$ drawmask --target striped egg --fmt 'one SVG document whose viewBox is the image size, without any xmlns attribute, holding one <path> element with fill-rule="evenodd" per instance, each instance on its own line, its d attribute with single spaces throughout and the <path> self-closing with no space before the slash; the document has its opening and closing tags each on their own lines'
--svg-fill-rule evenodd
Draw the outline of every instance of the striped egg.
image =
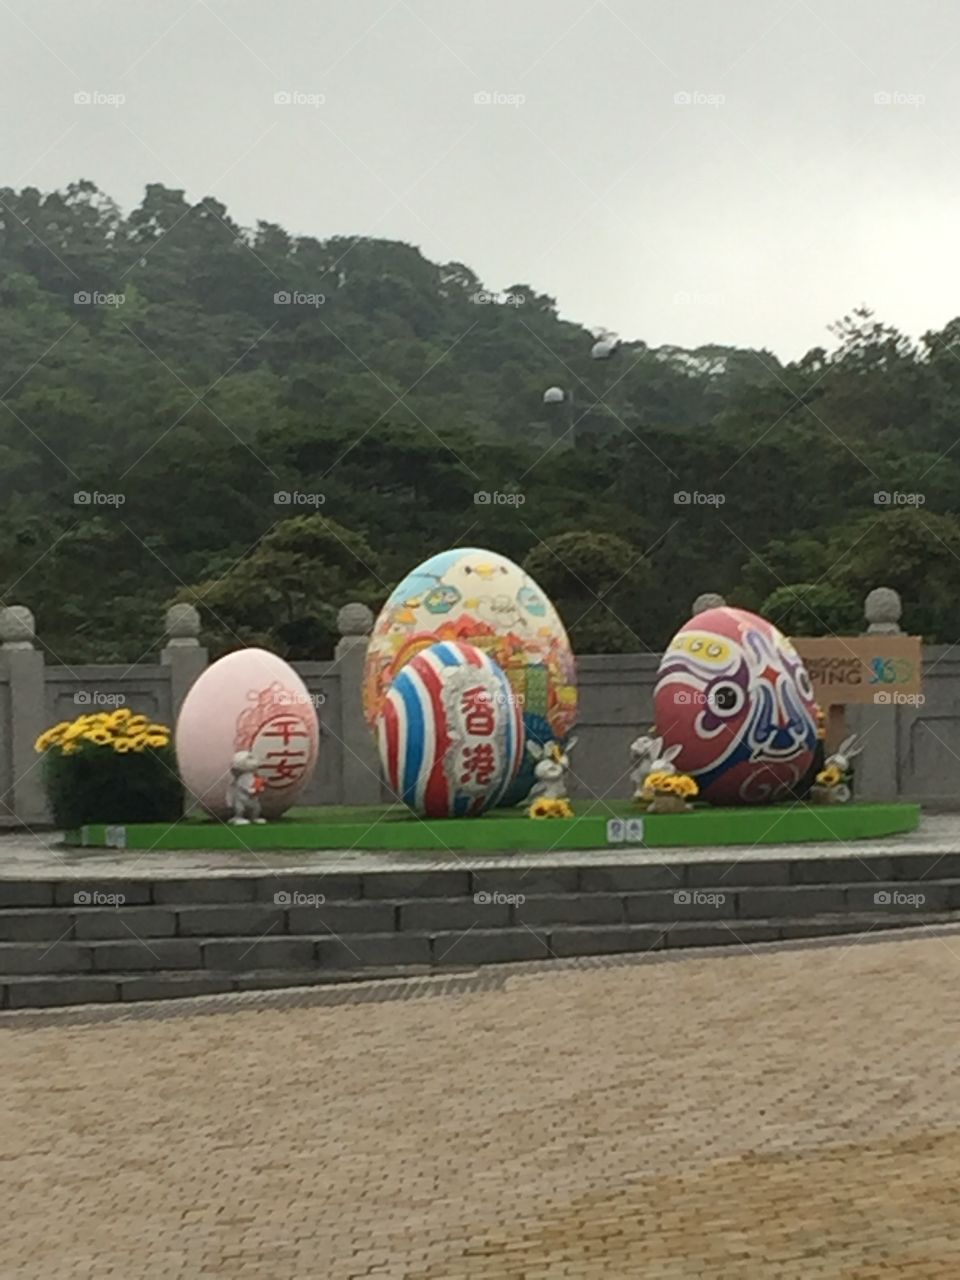
<svg viewBox="0 0 960 1280">
<path fill-rule="evenodd" d="M 378 717 L 378 741 L 382 766 L 390 787 L 405 804 L 422 816 L 431 818 L 474 816 L 498 804 L 520 768 L 525 746 L 521 704 L 500 666 L 480 649 L 466 643 L 440 642 L 425 649 L 408 661 L 393 679 Z"/>
</svg>

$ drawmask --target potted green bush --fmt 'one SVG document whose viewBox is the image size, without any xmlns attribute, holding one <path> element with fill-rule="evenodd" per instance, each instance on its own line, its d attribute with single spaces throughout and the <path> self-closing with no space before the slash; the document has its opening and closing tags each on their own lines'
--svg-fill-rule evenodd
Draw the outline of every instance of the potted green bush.
<svg viewBox="0 0 960 1280">
<path fill-rule="evenodd" d="M 34 744 L 43 757 L 44 781 L 55 824 L 62 829 L 73 829 L 90 823 L 123 824 L 139 822 L 176 821 L 183 813 L 183 794 L 169 728 L 123 708 L 110 713 L 82 715 L 72 722 L 64 721 L 43 732 Z"/>
</svg>

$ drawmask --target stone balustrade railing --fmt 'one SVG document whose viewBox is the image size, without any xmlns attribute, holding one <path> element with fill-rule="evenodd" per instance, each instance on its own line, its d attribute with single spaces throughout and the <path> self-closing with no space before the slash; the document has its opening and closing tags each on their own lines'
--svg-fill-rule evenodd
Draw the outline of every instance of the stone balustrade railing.
<svg viewBox="0 0 960 1280">
<path fill-rule="evenodd" d="M 177 604 L 167 610 L 163 645 L 157 663 L 66 666 L 48 663 L 30 609 L 18 604 L 0 609 L 0 820 L 34 826 L 48 821 L 35 738 L 48 725 L 88 711 L 126 705 L 172 724 L 187 691 L 209 662 L 201 640 L 201 618 L 193 605 Z M 919 707 L 851 708 L 851 729 L 869 734 L 862 770 L 869 799 L 893 795 L 960 805 L 960 715 L 960 651 L 949 645 L 924 649 L 925 703 Z M 306 803 L 375 803 L 384 798 L 374 742 L 363 717 L 361 699 L 363 665 L 373 617 L 367 605 L 348 602 L 338 613 L 339 640 L 333 661 L 294 663 L 310 690 L 317 693 L 321 726 L 321 765 Z M 577 795 L 627 795 L 628 742 L 650 722 L 658 655 L 588 655 L 579 660 L 580 703 Z M 888 634 L 900 632 L 901 602 L 895 590 L 880 586 L 866 595 L 863 634 Z M 693 612 L 723 603 L 723 597 L 707 592 L 694 601 Z"/>
</svg>

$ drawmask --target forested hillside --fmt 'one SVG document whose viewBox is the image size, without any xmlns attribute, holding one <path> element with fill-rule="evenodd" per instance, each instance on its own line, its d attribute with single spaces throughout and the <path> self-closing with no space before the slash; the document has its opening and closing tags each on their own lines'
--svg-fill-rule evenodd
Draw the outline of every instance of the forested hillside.
<svg viewBox="0 0 960 1280">
<path fill-rule="evenodd" d="M 213 199 L 190 206 L 182 192 L 153 184 L 129 217 L 87 181 L 59 193 L 0 191 L 0 578 L 4 602 L 30 605 L 53 661 L 136 660 L 160 647 L 162 609 L 175 598 L 198 602 L 214 649 L 261 641 L 294 658 L 331 653 L 337 607 L 351 598 L 377 605 L 406 570 L 435 550 L 460 543 L 491 546 L 526 564 L 556 600 L 580 652 L 659 648 L 703 589 L 772 613 L 788 631 L 813 633 L 856 625 L 864 591 L 882 582 L 902 590 L 910 626 L 936 641 L 960 639 L 960 468 L 960 319 L 914 342 L 858 309 L 826 331 L 826 345 L 785 366 L 769 352 L 712 347 L 689 351 L 624 341 L 608 360 L 590 358 L 596 334 L 559 319 L 555 302 L 527 282 L 480 282 L 463 263 L 429 263 L 414 246 L 386 240 L 296 238 L 274 224 L 243 228 Z M 542 403 L 550 385 L 574 392 L 573 406 Z"/>
</svg>

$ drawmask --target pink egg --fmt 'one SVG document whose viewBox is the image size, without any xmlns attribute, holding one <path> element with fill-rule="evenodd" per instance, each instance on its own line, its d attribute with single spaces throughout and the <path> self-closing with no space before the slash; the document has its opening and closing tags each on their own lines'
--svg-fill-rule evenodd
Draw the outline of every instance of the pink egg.
<svg viewBox="0 0 960 1280">
<path fill-rule="evenodd" d="M 252 751 L 259 762 L 258 772 L 266 785 L 260 795 L 263 817 L 276 818 L 292 805 L 309 782 L 318 758 L 319 728 L 314 702 L 302 680 L 288 663 L 264 649 L 250 648 L 230 653 L 212 664 L 194 683 L 183 702 L 176 726 L 175 741 L 180 774 L 189 793 L 209 812 L 220 819 L 231 816 L 225 798 L 234 754 L 239 751 Z"/>
</svg>

